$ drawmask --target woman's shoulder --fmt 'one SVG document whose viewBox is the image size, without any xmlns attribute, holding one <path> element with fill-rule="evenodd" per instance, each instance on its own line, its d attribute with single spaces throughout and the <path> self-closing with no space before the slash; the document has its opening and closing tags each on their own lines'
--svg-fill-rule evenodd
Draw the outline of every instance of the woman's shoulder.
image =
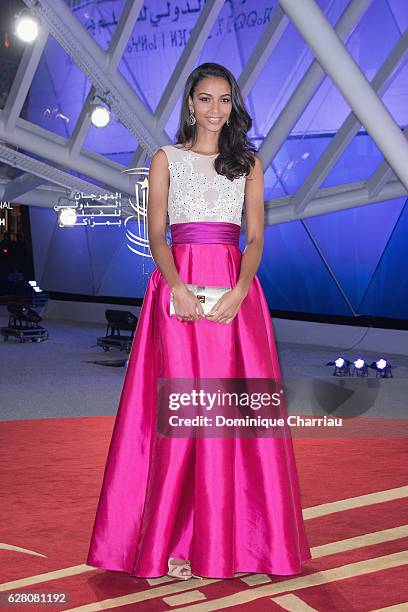
<svg viewBox="0 0 408 612">
<path fill-rule="evenodd" d="M 177 144 L 167 144 L 163 145 L 156 150 L 153 157 L 158 157 L 164 154 L 159 152 L 163 151 L 167 158 L 168 162 L 175 161 L 179 157 L 179 151 L 184 149 L 183 145 Z"/>
<path fill-rule="evenodd" d="M 169 148 L 173 145 L 161 145 L 154 153 L 154 155 L 160 154 L 161 150 L 162 151 L 167 154 L 169 150 Z"/>
<path fill-rule="evenodd" d="M 173 155 L 171 149 L 171 145 L 163 145 L 155 151 L 151 157 L 150 166 L 151 169 L 157 168 L 157 170 L 164 170 L 166 169 L 170 170 L 170 165 L 173 160 Z"/>
<path fill-rule="evenodd" d="M 158 148 L 154 153 L 151 158 L 152 162 L 159 160 L 165 161 L 169 164 L 172 160 L 173 162 L 174 154 L 174 145 L 170 145 L 166 144 L 168 145 L 163 145 Z"/>
</svg>

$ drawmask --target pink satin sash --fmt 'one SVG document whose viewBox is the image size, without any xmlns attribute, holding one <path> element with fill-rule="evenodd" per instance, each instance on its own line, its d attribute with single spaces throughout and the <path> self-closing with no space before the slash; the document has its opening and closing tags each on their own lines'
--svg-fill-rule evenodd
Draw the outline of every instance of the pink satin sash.
<svg viewBox="0 0 408 612">
<path fill-rule="evenodd" d="M 172 244 L 193 243 L 213 243 L 234 244 L 239 246 L 240 226 L 234 223 L 228 222 L 201 222 L 195 222 L 175 223 L 170 226 Z"/>
</svg>

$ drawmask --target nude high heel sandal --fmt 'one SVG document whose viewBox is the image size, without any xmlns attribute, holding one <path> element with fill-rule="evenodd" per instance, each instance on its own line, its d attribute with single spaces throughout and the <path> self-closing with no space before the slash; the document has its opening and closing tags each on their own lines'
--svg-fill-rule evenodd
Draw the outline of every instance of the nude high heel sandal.
<svg viewBox="0 0 408 612">
<path fill-rule="evenodd" d="M 190 562 L 189 560 L 175 562 L 174 559 L 170 558 L 168 564 L 169 571 L 167 575 L 173 578 L 180 580 L 189 580 L 192 576 Z"/>
</svg>

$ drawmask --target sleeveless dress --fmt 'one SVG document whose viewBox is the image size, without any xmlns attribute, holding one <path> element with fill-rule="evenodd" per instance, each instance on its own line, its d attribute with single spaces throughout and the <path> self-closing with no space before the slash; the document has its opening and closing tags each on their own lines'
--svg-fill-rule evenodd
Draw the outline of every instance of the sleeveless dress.
<svg viewBox="0 0 408 612">
<path fill-rule="evenodd" d="M 236 378 L 281 379 L 272 325 L 265 297 L 257 275 L 253 278 L 248 292 L 232 322 L 227 324 L 201 318 L 197 321 L 179 321 L 169 314 L 170 288 L 156 266 L 149 278 L 130 354 L 107 459 L 87 560 L 87 565 L 126 572 L 139 577 L 158 577 L 167 574 L 169 557 L 189 559 L 193 573 L 203 577 L 233 578 L 236 573 L 248 572 L 284 575 L 298 574 L 311 555 L 303 521 L 298 477 L 291 437 L 165 437 L 156 435 L 158 379 Z M 242 253 L 238 243 L 244 202 L 245 176 L 230 180 L 216 172 L 213 163 L 216 156 L 199 154 L 175 145 L 164 145 L 170 176 L 168 211 L 172 241 L 171 248 L 177 270 L 184 283 L 233 287 L 238 280 Z"/>
</svg>

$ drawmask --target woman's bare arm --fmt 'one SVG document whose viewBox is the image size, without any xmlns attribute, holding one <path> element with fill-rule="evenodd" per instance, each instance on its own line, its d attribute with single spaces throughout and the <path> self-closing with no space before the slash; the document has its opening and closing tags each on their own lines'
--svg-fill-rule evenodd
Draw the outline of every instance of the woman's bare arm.
<svg viewBox="0 0 408 612">
<path fill-rule="evenodd" d="M 246 244 L 241 261 L 240 275 L 236 286 L 240 288 L 246 295 L 252 280 L 255 275 L 260 263 L 262 256 L 264 241 L 264 177 L 262 163 L 259 157 L 255 156 L 255 165 L 251 170 L 246 180 L 245 193 L 246 242 Z"/>
<path fill-rule="evenodd" d="M 156 265 L 159 269 L 172 291 L 176 287 L 184 284 L 177 271 L 174 261 L 172 252 L 166 240 L 166 230 L 169 184 L 169 173 L 167 157 L 165 152 L 160 148 L 153 156 L 150 164 L 147 214 L 149 243 L 151 252 Z"/>
</svg>

